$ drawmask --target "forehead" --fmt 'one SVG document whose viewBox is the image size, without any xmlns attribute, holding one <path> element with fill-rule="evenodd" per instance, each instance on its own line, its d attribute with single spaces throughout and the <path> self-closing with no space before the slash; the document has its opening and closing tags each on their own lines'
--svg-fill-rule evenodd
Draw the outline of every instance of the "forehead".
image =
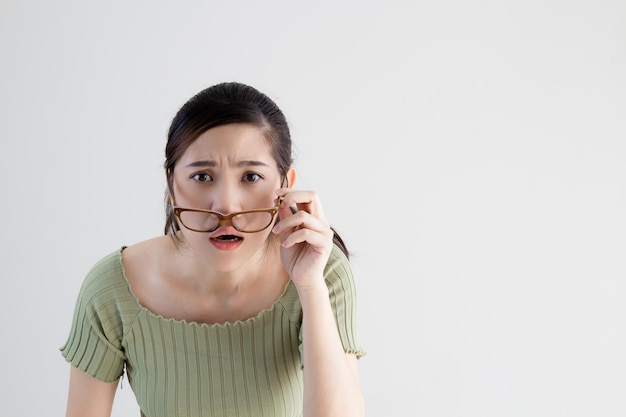
<svg viewBox="0 0 626 417">
<path fill-rule="evenodd" d="M 242 160 L 261 161 L 271 166 L 277 166 L 272 155 L 270 144 L 259 127 L 249 124 L 241 124 L 237 123 L 219 126 L 208 130 L 201 134 L 195 141 L 191 143 L 182 156 L 180 161 L 183 165 L 200 160 L 212 161 L 221 164 L 238 162 Z"/>
</svg>

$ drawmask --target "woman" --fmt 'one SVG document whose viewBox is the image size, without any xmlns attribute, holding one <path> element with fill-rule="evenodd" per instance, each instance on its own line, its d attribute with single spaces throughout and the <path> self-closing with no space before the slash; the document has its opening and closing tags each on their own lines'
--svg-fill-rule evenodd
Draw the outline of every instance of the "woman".
<svg viewBox="0 0 626 417">
<path fill-rule="evenodd" d="M 363 416 L 364 404 L 357 369 L 357 358 L 364 354 L 355 338 L 355 290 L 345 245 L 329 225 L 316 193 L 293 189 L 297 174 L 292 166 L 290 133 L 284 115 L 270 98 L 250 86 L 238 83 L 224 83 L 210 87 L 191 98 L 175 115 L 167 137 L 165 169 L 168 184 L 165 235 L 111 252 L 93 267 L 82 285 L 68 342 L 60 349 L 71 367 L 67 416 L 110 416 L 116 388 L 125 371 L 143 416 Z"/>
</svg>

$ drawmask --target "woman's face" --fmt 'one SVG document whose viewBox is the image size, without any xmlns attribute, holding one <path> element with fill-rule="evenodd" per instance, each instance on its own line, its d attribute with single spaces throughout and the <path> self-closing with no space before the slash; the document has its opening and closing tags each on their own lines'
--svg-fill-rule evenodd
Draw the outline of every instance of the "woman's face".
<svg viewBox="0 0 626 417">
<path fill-rule="evenodd" d="M 269 145 L 259 128 L 250 124 L 229 124 L 210 129 L 198 137 L 187 149 L 174 168 L 172 186 L 176 205 L 180 207 L 215 211 L 225 214 L 242 211 L 274 207 L 276 197 L 275 190 L 281 187 L 281 177 Z M 181 225 L 181 231 L 185 240 L 192 248 L 220 270 L 232 270 L 261 249 L 271 230 L 271 226 L 261 232 L 253 233 L 245 233 L 238 231 L 230 224 L 222 224 L 216 231 L 205 233 L 194 232 Z"/>
</svg>

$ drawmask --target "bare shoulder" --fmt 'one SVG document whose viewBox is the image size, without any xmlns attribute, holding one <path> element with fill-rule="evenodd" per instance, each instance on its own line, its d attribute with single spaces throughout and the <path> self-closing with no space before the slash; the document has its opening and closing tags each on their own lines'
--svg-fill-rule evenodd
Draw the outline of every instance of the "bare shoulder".
<svg viewBox="0 0 626 417">
<path fill-rule="evenodd" d="M 162 275 L 160 272 L 163 260 L 168 258 L 172 244 L 171 237 L 167 236 L 161 236 L 134 244 L 125 248 L 122 253 L 122 262 L 126 276 L 132 289 L 136 296 L 141 299 L 142 289 L 150 286 L 152 280 Z"/>
<path fill-rule="evenodd" d="M 164 236 L 159 236 L 135 243 L 126 247 L 123 253 L 131 253 L 135 253 L 143 251 L 153 251 L 158 249 L 167 247 L 171 246 L 172 238 L 168 235 L 162 235 Z"/>
<path fill-rule="evenodd" d="M 138 266 L 146 262 L 157 260 L 163 257 L 164 254 L 167 253 L 172 244 L 170 236 L 160 236 L 125 247 L 122 253 L 123 263 L 126 268 Z"/>
</svg>

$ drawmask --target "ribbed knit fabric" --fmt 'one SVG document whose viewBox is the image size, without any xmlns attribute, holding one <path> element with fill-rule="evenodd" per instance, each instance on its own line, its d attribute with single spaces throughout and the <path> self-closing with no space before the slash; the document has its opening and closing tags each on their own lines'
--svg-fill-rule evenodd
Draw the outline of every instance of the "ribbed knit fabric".
<svg viewBox="0 0 626 417">
<path fill-rule="evenodd" d="M 142 307 L 131 291 L 122 266 L 121 249 L 99 261 L 87 275 L 80 292 L 69 337 L 61 352 L 68 362 L 98 379 L 109 382 L 119 379 L 126 368 L 128 379 L 143 415 L 147 417 L 243 416 L 301 416 L 303 399 L 301 330 L 302 310 L 295 286 L 290 281 L 276 303 L 249 320 L 210 325 L 163 318 Z M 355 289 L 349 262 L 336 246 L 326 267 L 325 276 L 344 349 L 360 357 L 364 354 L 356 340 Z"/>
</svg>

